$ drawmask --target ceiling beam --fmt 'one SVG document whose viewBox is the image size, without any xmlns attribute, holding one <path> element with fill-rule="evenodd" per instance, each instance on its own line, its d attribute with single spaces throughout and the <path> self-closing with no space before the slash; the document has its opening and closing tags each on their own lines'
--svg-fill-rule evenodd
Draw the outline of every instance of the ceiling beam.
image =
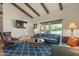
<svg viewBox="0 0 79 59">
<path fill-rule="evenodd" d="M 0 3 L 2 6 L 3 4 L 4 3 Z"/>
<path fill-rule="evenodd" d="M 63 6 L 62 3 L 59 3 L 59 6 L 60 10 L 63 10 Z"/>
<path fill-rule="evenodd" d="M 40 15 L 29 3 L 24 3 L 27 7 L 31 9 L 37 16 L 41 16 Z"/>
<path fill-rule="evenodd" d="M 11 4 L 21 11 L 28 16 L 33 19 L 33 16 L 32 16 L 28 13 L 25 11 L 20 7 L 14 3 L 11 3 Z"/>
<path fill-rule="evenodd" d="M 1 7 L 1 8 L 2 10 L 3 8 L 2 6 L 3 4 L 4 3 L 0 3 Z M 1 10 L 0 13 L 0 15 L 3 15 L 3 11 Z"/>
<path fill-rule="evenodd" d="M 49 12 L 45 5 L 43 4 L 45 3 L 40 3 L 48 15 L 49 13 Z"/>
<path fill-rule="evenodd" d="M 0 10 L 0 15 L 3 14 L 2 10 L 1 12 Z"/>
</svg>

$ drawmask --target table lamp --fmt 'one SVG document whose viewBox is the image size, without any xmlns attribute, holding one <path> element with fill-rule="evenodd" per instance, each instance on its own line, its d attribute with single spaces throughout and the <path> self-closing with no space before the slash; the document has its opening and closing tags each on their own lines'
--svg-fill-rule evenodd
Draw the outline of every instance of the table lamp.
<svg viewBox="0 0 79 59">
<path fill-rule="evenodd" d="M 71 28 L 71 36 L 73 36 L 73 30 L 77 28 L 76 23 L 72 22 L 71 22 L 68 27 L 69 27 L 70 30 Z"/>
</svg>

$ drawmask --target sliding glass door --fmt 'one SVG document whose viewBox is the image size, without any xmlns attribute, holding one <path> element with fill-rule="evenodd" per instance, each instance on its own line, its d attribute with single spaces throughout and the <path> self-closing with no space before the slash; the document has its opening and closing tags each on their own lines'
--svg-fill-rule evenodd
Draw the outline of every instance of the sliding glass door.
<svg viewBox="0 0 79 59">
<path fill-rule="evenodd" d="M 47 33 L 54 34 L 58 34 L 62 35 L 62 22 L 60 23 L 51 23 L 41 24 L 41 33 Z"/>
<path fill-rule="evenodd" d="M 56 24 L 51 24 L 50 27 L 50 33 L 53 34 L 60 34 L 61 36 L 62 32 L 62 23 L 58 23 Z"/>
</svg>

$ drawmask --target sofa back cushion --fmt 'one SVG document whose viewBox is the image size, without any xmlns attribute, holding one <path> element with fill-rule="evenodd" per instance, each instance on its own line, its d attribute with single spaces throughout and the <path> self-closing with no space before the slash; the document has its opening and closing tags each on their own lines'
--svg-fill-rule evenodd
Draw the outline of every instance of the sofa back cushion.
<svg viewBox="0 0 79 59">
<path fill-rule="evenodd" d="M 46 34 L 46 37 L 49 38 L 55 38 L 55 35 L 53 34 Z"/>
<path fill-rule="evenodd" d="M 41 37 L 52 38 L 57 39 L 55 38 L 59 37 L 61 36 L 58 34 L 49 34 L 41 33 L 37 33 L 39 34 L 35 34 L 34 37 Z"/>
<path fill-rule="evenodd" d="M 46 37 L 46 34 L 42 33 L 38 33 L 34 35 L 35 38 L 40 37 Z"/>
<path fill-rule="evenodd" d="M 38 33 L 37 36 L 38 37 L 42 37 L 42 33 Z"/>
<path fill-rule="evenodd" d="M 52 38 L 56 39 L 59 38 L 60 40 L 60 35 L 58 34 L 46 34 L 47 39 L 48 38 Z"/>
</svg>

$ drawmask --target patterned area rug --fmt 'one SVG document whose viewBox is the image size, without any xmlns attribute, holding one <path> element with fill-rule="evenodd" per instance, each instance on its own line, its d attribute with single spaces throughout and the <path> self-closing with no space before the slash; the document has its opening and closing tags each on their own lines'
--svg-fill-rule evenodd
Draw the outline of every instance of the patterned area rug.
<svg viewBox="0 0 79 59">
<path fill-rule="evenodd" d="M 10 45 L 6 46 L 6 48 L 4 50 L 5 56 L 51 56 L 51 46 L 48 44 L 35 44 L 24 42 L 20 42 L 22 43 L 18 43 L 15 45 Z"/>
</svg>

